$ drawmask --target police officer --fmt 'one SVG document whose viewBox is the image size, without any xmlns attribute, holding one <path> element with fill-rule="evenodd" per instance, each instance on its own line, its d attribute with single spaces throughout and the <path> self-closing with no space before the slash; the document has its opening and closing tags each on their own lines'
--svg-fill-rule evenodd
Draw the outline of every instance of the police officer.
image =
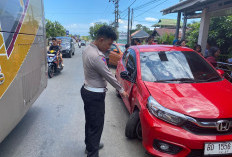
<svg viewBox="0 0 232 157">
<path fill-rule="evenodd" d="M 103 148 L 103 144 L 100 144 L 100 141 L 103 129 L 104 122 L 105 106 L 105 100 L 107 81 L 117 90 L 118 90 L 123 97 L 127 97 L 128 95 L 120 85 L 109 69 L 107 65 L 104 53 L 111 47 L 113 41 L 117 39 L 117 36 L 112 27 L 108 26 L 102 26 L 97 33 L 96 40 L 84 49 L 82 54 L 83 64 L 85 79 L 84 84 L 81 89 L 81 95 L 84 103 L 85 117 L 86 122 L 85 125 L 85 140 L 87 157 L 99 157 L 99 149 Z"/>
</svg>

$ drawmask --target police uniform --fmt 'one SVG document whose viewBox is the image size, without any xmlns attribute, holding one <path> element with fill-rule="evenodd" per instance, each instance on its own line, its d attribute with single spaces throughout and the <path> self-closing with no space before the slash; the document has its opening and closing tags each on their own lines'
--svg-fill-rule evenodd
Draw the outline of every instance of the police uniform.
<svg viewBox="0 0 232 157">
<path fill-rule="evenodd" d="M 85 117 L 86 121 L 85 128 L 85 139 L 86 149 L 89 153 L 88 152 L 88 157 L 98 157 L 98 152 L 101 136 L 103 129 L 104 122 L 105 106 L 105 100 L 107 81 L 115 88 L 120 92 L 124 92 L 124 89 L 120 85 L 109 69 L 107 65 L 106 60 L 104 55 L 97 47 L 97 46 L 92 43 L 86 47 L 83 51 L 82 56 L 83 64 L 85 79 L 83 87 L 81 89 L 81 95 L 84 103 Z"/>
</svg>

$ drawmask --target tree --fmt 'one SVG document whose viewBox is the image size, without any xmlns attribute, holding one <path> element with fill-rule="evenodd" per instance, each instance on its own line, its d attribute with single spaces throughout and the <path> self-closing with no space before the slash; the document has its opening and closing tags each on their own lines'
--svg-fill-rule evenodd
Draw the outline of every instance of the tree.
<svg viewBox="0 0 232 157">
<path fill-rule="evenodd" d="M 173 34 L 169 34 L 165 33 L 163 36 L 159 37 L 158 38 L 158 43 L 161 44 L 167 44 L 172 45 L 173 43 L 174 38 L 175 40 L 175 36 Z"/>
<path fill-rule="evenodd" d="M 93 26 L 92 26 L 89 28 L 89 32 L 91 39 L 95 40 L 97 35 L 97 30 L 98 32 L 99 28 L 105 25 L 107 25 L 107 23 L 98 22 L 93 24 L 95 25 Z"/>
<path fill-rule="evenodd" d="M 45 24 L 46 32 L 46 36 L 47 38 L 59 36 L 65 36 L 66 32 L 65 28 L 57 21 L 53 22 L 49 20 L 46 19 L 46 26 Z"/>
<path fill-rule="evenodd" d="M 188 38 L 186 38 L 188 42 L 187 45 L 192 48 L 194 48 L 195 44 L 196 43 L 198 42 L 198 38 L 199 34 L 200 23 L 196 22 L 193 23 L 188 25 L 188 28 L 190 28 L 188 32 L 187 30 L 186 37 Z"/>
<path fill-rule="evenodd" d="M 232 51 L 232 44 L 231 46 L 232 40 L 232 16 L 225 16 L 221 17 L 211 18 L 208 39 L 212 44 L 219 47 L 222 53 L 227 54 L 231 51 Z M 200 23 L 196 23 L 196 22 L 187 26 L 191 27 L 190 28 L 186 35 L 187 36 L 188 44 L 192 49 L 194 45 L 196 42 L 197 44 L 198 39 Z"/>
<path fill-rule="evenodd" d="M 96 24 L 95 22 L 93 27 L 92 25 L 89 29 L 90 38 L 93 40 L 95 40 L 97 35 L 97 30 L 98 32 L 99 28 L 105 25 L 109 26 L 113 28 L 115 32 L 117 35 L 118 38 L 119 32 L 113 27 L 112 26 L 112 24 L 109 24 L 100 22 L 96 22 Z"/>
<path fill-rule="evenodd" d="M 81 39 L 87 41 L 91 40 L 90 39 L 90 37 L 88 36 L 81 36 Z"/>
<path fill-rule="evenodd" d="M 143 30 L 149 34 L 149 36 L 150 34 L 151 36 L 153 31 L 148 28 L 149 27 L 144 26 L 141 24 L 137 24 L 136 27 L 136 29 L 130 31 L 131 34 L 139 30 Z"/>
</svg>

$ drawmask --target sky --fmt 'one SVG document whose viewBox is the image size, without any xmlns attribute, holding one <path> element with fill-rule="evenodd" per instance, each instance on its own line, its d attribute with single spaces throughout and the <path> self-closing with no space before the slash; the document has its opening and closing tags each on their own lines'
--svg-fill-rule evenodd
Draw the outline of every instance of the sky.
<svg viewBox="0 0 232 157">
<path fill-rule="evenodd" d="M 67 30 L 69 30 L 70 34 L 77 34 L 83 36 L 89 35 L 89 27 L 94 25 L 93 24 L 97 22 L 101 22 L 112 23 L 115 17 L 114 14 L 114 2 L 107 0 L 65 0 L 67 1 L 61 0 L 44 0 L 45 18 L 53 21 L 57 21 L 61 23 Z M 174 14 L 170 14 L 163 16 L 160 11 L 173 5 L 177 4 L 180 0 L 119 0 L 119 11 L 121 19 L 119 21 L 119 31 L 125 32 L 127 31 L 128 5 L 135 9 L 134 11 L 134 15 L 133 28 L 135 28 L 136 24 L 141 24 L 150 28 L 150 29 L 154 29 L 151 26 L 156 23 L 157 23 L 159 19 L 164 19 L 162 18 L 171 19 L 176 19 L 178 15 Z M 146 2 L 150 5 L 145 5 L 145 7 L 141 8 Z"/>
</svg>

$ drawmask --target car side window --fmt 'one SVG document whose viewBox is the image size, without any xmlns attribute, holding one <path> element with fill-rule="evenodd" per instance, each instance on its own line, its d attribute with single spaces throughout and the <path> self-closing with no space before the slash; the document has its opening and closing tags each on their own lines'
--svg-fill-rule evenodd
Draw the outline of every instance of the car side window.
<svg viewBox="0 0 232 157">
<path fill-rule="evenodd" d="M 135 77 L 136 71 L 137 71 L 136 66 L 136 55 L 134 50 L 129 50 L 130 52 L 128 56 L 128 60 L 126 64 L 126 68 L 129 74 L 129 76 L 134 77 Z"/>
<path fill-rule="evenodd" d="M 124 52 L 122 59 L 123 65 L 125 66 L 127 62 L 129 55 L 129 50 L 128 50 Z"/>
</svg>

